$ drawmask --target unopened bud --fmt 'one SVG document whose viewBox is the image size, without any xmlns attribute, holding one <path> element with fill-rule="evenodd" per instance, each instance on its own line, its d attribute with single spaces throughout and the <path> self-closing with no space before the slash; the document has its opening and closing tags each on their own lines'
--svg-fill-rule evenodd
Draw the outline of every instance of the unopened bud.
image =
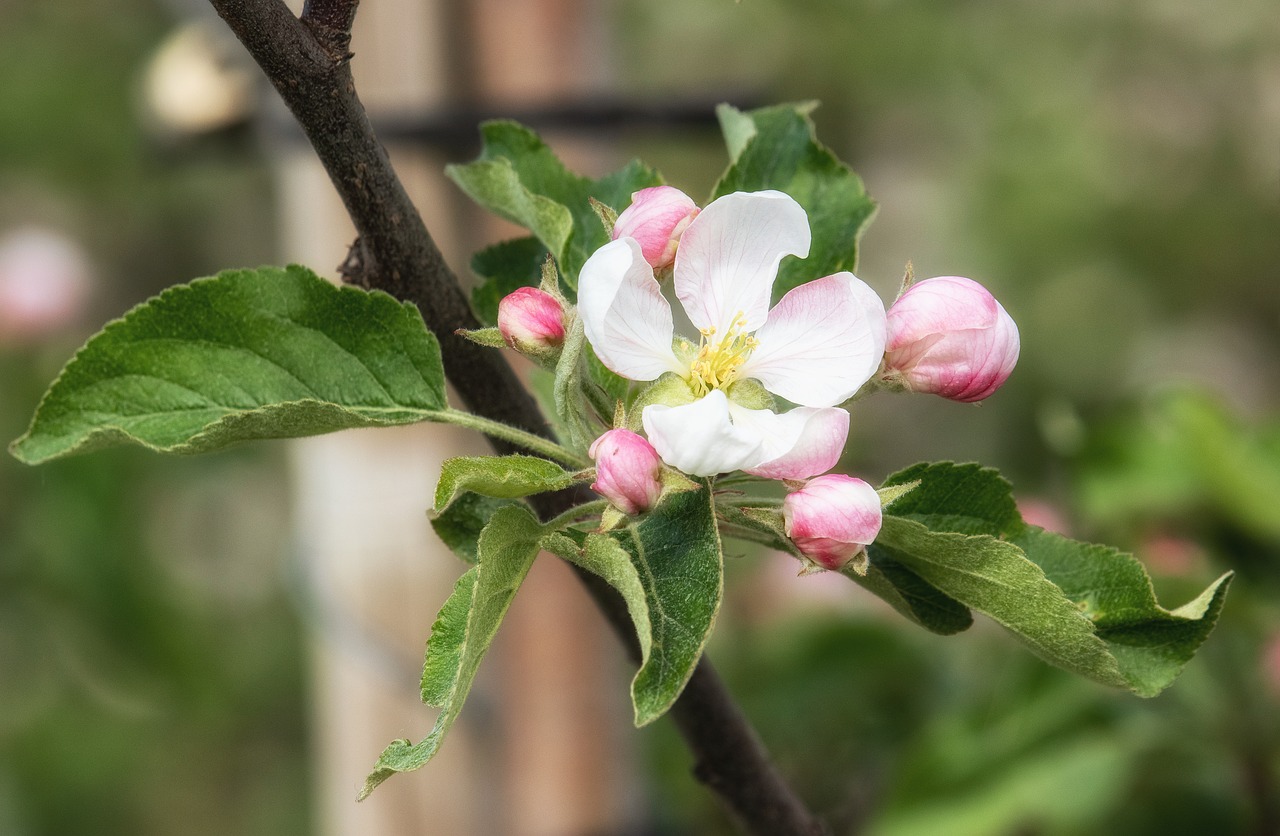
<svg viewBox="0 0 1280 836">
<path fill-rule="evenodd" d="M 839 570 L 867 549 L 879 532 L 882 521 L 881 501 L 874 488 L 862 480 L 842 474 L 830 474 L 809 480 L 802 488 L 787 495 L 782 506 L 784 530 L 802 553 L 826 569 Z"/>
<path fill-rule="evenodd" d="M 889 309 L 884 379 L 911 391 L 936 394 L 949 399 L 964 402 L 978 402 L 993 394 L 1009 377 L 1018 359 L 1020 345 L 1017 327 L 1004 309 L 983 286 L 967 278 L 949 276 L 922 280 L 911 285 Z"/>
<path fill-rule="evenodd" d="M 618 216 L 612 232 L 613 241 L 626 236 L 639 242 L 644 259 L 656 270 L 667 268 L 673 264 L 680 237 L 699 211 L 694 201 L 678 189 L 666 185 L 641 189 L 633 194 L 631 205 Z"/>
<path fill-rule="evenodd" d="M 596 463 L 597 479 L 590 487 L 628 516 L 648 511 L 658 500 L 662 491 L 660 476 L 660 458 L 653 446 L 644 437 L 625 429 L 612 429 L 603 434 L 589 447 L 589 454 Z"/>
<path fill-rule="evenodd" d="M 531 287 L 521 287 L 500 300 L 498 308 L 498 327 L 507 345 L 525 354 L 544 355 L 559 348 L 563 344 L 565 337 L 564 313 L 559 301 L 549 294 L 539 289 Z"/>
</svg>

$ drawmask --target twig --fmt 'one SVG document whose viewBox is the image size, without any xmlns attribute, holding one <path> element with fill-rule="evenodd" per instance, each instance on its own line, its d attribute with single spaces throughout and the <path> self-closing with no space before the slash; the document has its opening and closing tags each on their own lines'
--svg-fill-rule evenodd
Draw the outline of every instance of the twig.
<svg viewBox="0 0 1280 836">
<path fill-rule="evenodd" d="M 358 0 L 309 0 L 300 20 L 279 0 L 209 0 L 269 78 L 305 132 L 344 202 L 360 236 L 358 257 L 347 260 L 356 282 L 417 304 L 428 326 L 441 341 L 446 373 L 466 405 L 477 414 L 551 439 L 551 433 L 530 395 L 501 356 L 454 335 L 457 330 L 478 327 L 454 274 L 448 267 L 393 170 L 356 94 L 348 60 L 349 29 Z M 775 770 L 755 733 L 704 658 L 671 712 L 695 757 L 695 775 L 715 791 L 745 831 L 762 836 L 816 836 L 825 830 Z M 578 573 L 634 657 L 638 657 L 633 628 L 621 597 L 598 577 Z M 534 505 L 544 518 L 553 517 L 571 508 L 572 494 L 550 494 Z"/>
</svg>

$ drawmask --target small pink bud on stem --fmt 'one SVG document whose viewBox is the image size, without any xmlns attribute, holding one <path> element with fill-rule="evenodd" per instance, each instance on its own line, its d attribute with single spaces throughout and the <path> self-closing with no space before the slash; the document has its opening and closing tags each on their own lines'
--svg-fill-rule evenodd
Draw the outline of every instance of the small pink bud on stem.
<svg viewBox="0 0 1280 836">
<path fill-rule="evenodd" d="M 498 310 L 498 328 L 507 345 L 525 354 L 544 355 L 556 350 L 564 343 L 565 335 L 564 312 L 559 301 L 545 291 L 532 287 L 521 287 L 500 300 Z"/>
<path fill-rule="evenodd" d="M 612 234 L 613 241 L 626 237 L 634 238 L 640 245 L 645 260 L 656 270 L 667 268 L 673 264 L 680 237 L 700 210 L 692 199 L 679 190 L 668 186 L 658 186 L 640 190 L 632 194 L 632 204 L 617 217 Z"/>
<path fill-rule="evenodd" d="M 782 506 L 784 530 L 802 553 L 826 569 L 839 570 L 866 550 L 879 533 L 882 521 L 881 501 L 874 488 L 862 480 L 842 474 L 830 474 L 809 480 L 803 487 L 787 495 Z"/>
<path fill-rule="evenodd" d="M 591 487 L 624 514 L 633 515 L 649 510 L 658 500 L 662 491 L 660 476 L 661 461 L 656 450 L 644 437 L 625 429 L 612 429 L 603 434 L 589 447 L 589 454 L 596 463 L 597 477 Z"/>
<path fill-rule="evenodd" d="M 888 311 L 888 333 L 883 380 L 914 392 L 930 393 L 961 402 L 977 402 L 993 394 L 1009 377 L 1018 359 L 1020 343 L 1017 327 L 1004 309 L 983 286 L 967 278 L 949 276 L 923 280 L 910 285 Z"/>
</svg>

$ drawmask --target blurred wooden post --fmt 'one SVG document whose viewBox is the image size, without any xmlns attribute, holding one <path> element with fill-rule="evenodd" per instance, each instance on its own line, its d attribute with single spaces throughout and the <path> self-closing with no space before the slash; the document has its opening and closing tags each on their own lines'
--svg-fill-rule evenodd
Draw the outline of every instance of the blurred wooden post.
<svg viewBox="0 0 1280 836">
<path fill-rule="evenodd" d="M 626 682 L 615 640 L 558 561 L 540 559 L 505 625 L 458 724 L 435 760 L 421 773 L 393 778 L 357 806 L 354 795 L 384 744 L 399 736 L 418 741 L 430 731 L 434 713 L 416 699 L 422 649 L 436 611 L 464 567 L 432 535 L 426 516 L 441 461 L 448 456 L 488 452 L 483 440 L 450 428 L 427 425 L 402 429 L 350 432 L 298 442 L 293 452 L 296 522 L 314 616 L 313 665 L 318 832 L 335 836 L 406 836 L 410 834 L 548 836 L 617 832 L 628 813 Z M 381 0 L 360 5 L 352 46 L 355 81 L 376 125 L 379 115 L 403 116 L 441 105 L 450 94 L 450 68 L 478 69 L 464 93 L 535 105 L 562 95 L 593 73 L 570 46 L 591 4 L 478 0 Z M 333 276 L 355 234 L 323 170 L 304 145 L 283 149 L 278 162 L 284 257 Z M 388 147 L 398 171 L 446 256 L 464 273 L 467 252 L 488 241 L 459 240 L 457 195 L 441 174 L 445 159 L 419 148 Z M 452 21 L 468 31 L 450 31 Z"/>
</svg>

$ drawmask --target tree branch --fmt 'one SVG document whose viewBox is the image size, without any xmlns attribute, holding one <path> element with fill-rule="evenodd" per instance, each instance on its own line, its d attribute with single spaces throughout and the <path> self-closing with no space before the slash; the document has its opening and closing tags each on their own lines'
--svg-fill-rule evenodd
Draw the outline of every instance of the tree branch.
<svg viewBox="0 0 1280 836">
<path fill-rule="evenodd" d="M 346 268 L 356 282 L 417 304 L 430 330 L 440 338 L 447 376 L 466 405 L 477 414 L 550 438 L 551 433 L 535 402 L 499 353 L 454 336 L 457 329 L 479 327 L 456 278 L 448 267 L 393 170 L 357 96 L 348 61 L 350 27 L 359 0 L 308 0 L 300 20 L 279 0 L 209 0 L 269 78 L 304 131 L 333 182 L 360 235 Z M 703 659 L 671 712 L 696 759 L 695 774 L 720 797 L 738 823 L 748 832 L 765 836 L 816 836 L 825 830 L 775 770 L 758 738 L 708 662 Z M 579 576 L 637 661 L 639 653 L 627 608 L 615 591 L 597 577 L 580 571 Z M 544 519 L 566 511 L 575 500 L 571 493 L 539 496 L 535 506 Z"/>
</svg>

